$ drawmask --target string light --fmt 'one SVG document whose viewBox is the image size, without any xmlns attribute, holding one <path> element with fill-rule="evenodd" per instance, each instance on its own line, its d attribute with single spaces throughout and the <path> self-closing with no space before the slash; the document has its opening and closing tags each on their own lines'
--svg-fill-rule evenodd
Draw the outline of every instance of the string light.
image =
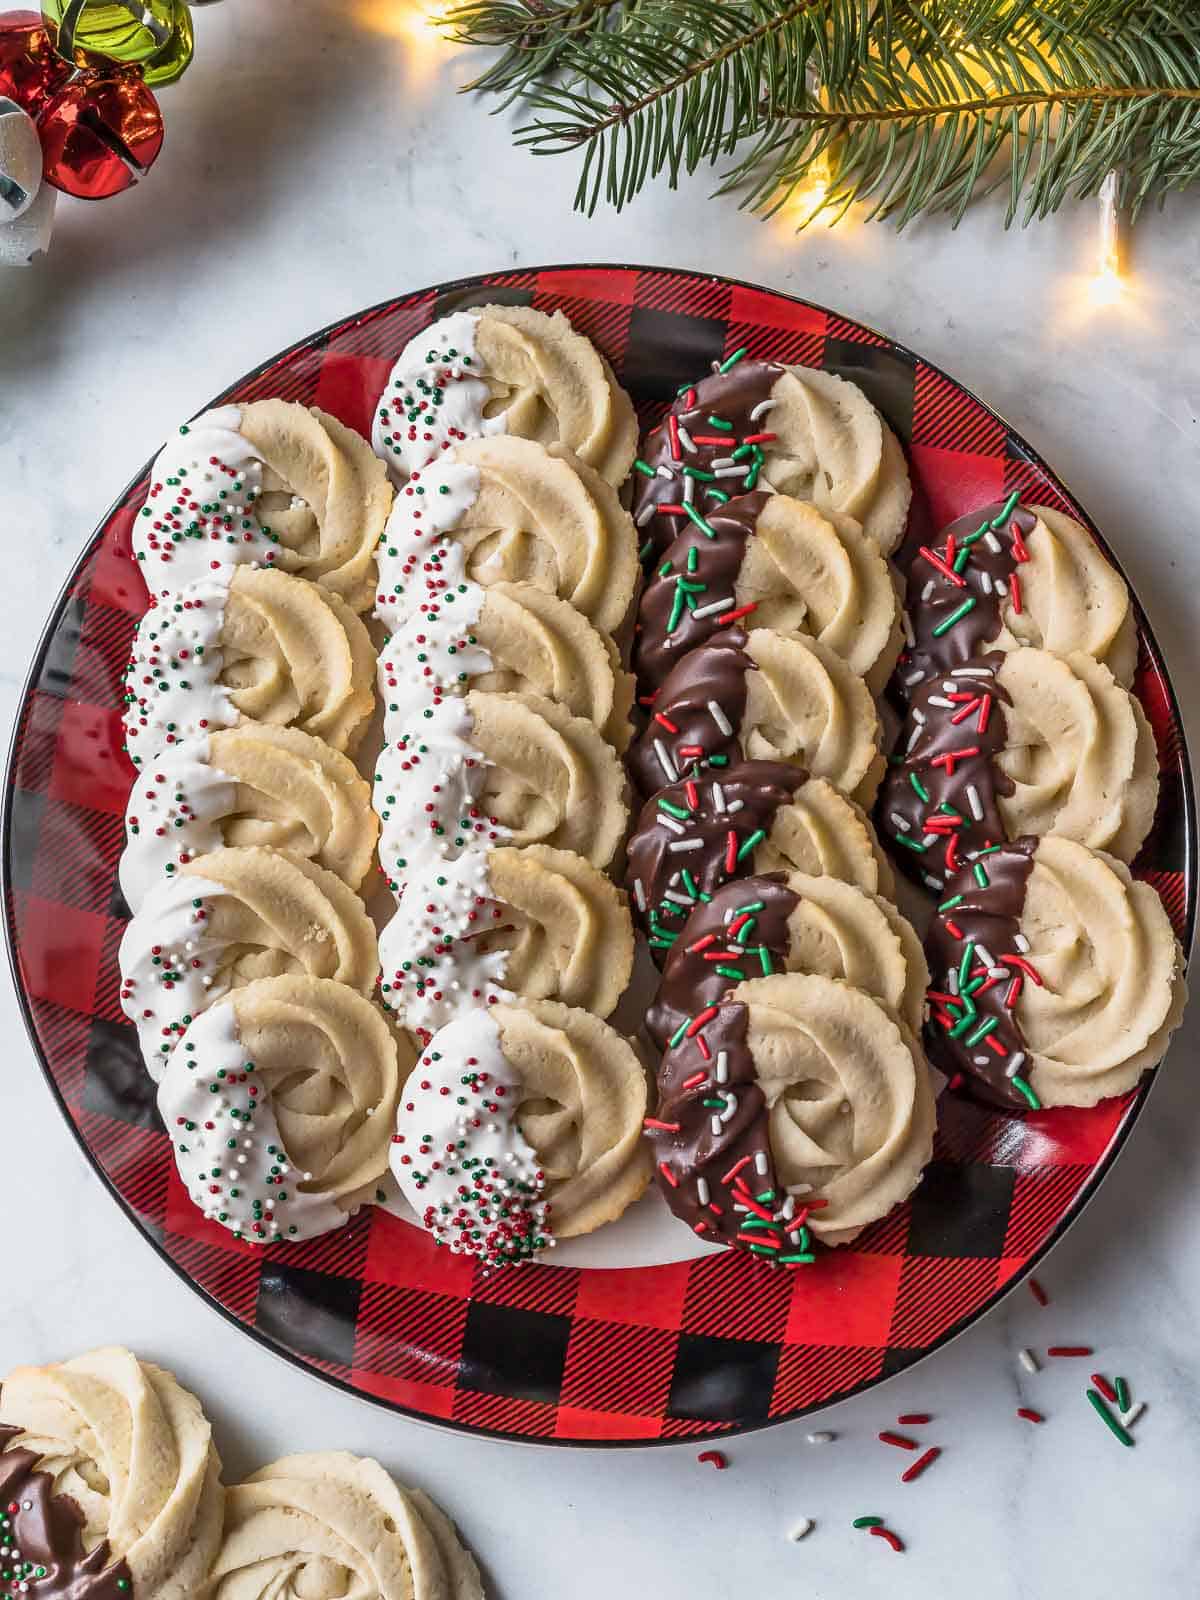
<svg viewBox="0 0 1200 1600">
<path fill-rule="evenodd" d="M 1112 305 L 1120 299 L 1124 291 L 1124 282 L 1121 271 L 1121 257 L 1120 220 L 1118 204 L 1118 173 L 1114 170 L 1107 174 L 1098 192 L 1099 212 L 1099 256 L 1098 269 L 1090 287 L 1091 300 L 1098 306 Z"/>
</svg>

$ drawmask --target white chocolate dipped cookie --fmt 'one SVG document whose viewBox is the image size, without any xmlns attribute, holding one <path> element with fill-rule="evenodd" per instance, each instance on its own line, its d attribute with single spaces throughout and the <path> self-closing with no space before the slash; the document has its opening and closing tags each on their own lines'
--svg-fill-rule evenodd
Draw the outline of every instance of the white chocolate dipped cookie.
<svg viewBox="0 0 1200 1600">
<path fill-rule="evenodd" d="M 884 420 L 857 385 L 832 373 L 743 358 L 740 351 L 717 371 L 681 391 L 665 420 L 645 437 L 634 483 L 633 512 L 639 527 L 656 554 L 670 544 L 691 510 L 705 517 L 729 497 L 765 488 L 813 503 L 821 512 L 852 517 L 885 556 L 898 546 L 905 531 L 912 489 L 903 450 Z"/>
<path fill-rule="evenodd" d="M 657 693 L 647 729 L 631 746 L 627 757 L 631 777 L 644 795 L 684 778 L 702 775 L 720 778 L 723 770 L 741 758 L 796 764 L 863 804 L 870 805 L 883 772 L 878 714 L 867 686 L 832 649 L 815 639 L 781 634 L 766 628 L 752 631 L 729 630 L 690 652 L 673 668 Z"/>
<path fill-rule="evenodd" d="M 610 636 L 598 632 L 572 604 L 530 583 L 495 583 L 485 589 L 473 582 L 458 590 L 454 611 L 435 600 L 404 622 L 379 653 L 378 685 L 388 731 L 405 726 L 429 704 L 472 688 L 488 691 L 534 693 L 563 706 L 571 715 L 586 718 L 620 751 L 626 747 L 632 732 L 629 720 L 634 691 L 632 675 L 625 671 Z"/>
<path fill-rule="evenodd" d="M 647 1106 L 647 1075 L 629 1043 L 611 1027 L 586 1011 L 545 1000 L 497 1005 L 459 1017 L 435 1034 L 407 1084 L 392 1148 L 392 1172 L 425 1227 L 453 1252 L 478 1256 L 488 1267 L 529 1259 L 557 1240 L 583 1235 L 616 1218 L 644 1191 L 650 1176 L 649 1153 L 640 1136 Z"/>
<path fill-rule="evenodd" d="M 125 719 L 129 755 L 141 767 L 162 750 L 237 724 L 243 717 L 272 725 L 298 727 L 342 751 L 354 752 L 374 709 L 375 653 L 362 620 L 335 594 L 287 573 L 245 566 L 218 570 L 176 591 L 163 590 L 138 625 L 126 674 Z"/>
<path fill-rule="evenodd" d="M 224 846 L 267 844 L 303 856 L 332 871 L 352 889 L 359 889 L 370 867 L 379 825 L 370 808 L 370 788 L 347 757 L 301 729 L 242 720 L 234 726 L 167 748 L 139 771 L 126 808 L 127 843 L 119 864 L 120 887 L 131 910 L 137 912 L 149 892 L 190 860 Z"/>
<path fill-rule="evenodd" d="M 948 880 L 946 897 L 927 933 L 926 948 L 934 983 L 927 1037 L 934 1062 L 964 1077 L 985 1099 L 1021 1110 L 1064 1105 L 1087 1106 L 1130 1089 L 1163 1055 L 1186 1001 L 1182 954 L 1163 905 L 1151 884 L 1134 881 L 1122 861 L 1073 840 L 1053 836 L 1013 841 Z"/>
<path fill-rule="evenodd" d="M 427 1037 L 463 1013 L 503 1001 L 556 999 L 605 1017 L 614 1009 L 629 980 L 633 957 L 633 931 L 624 894 L 582 856 L 536 843 L 519 849 L 505 846 L 465 852 L 453 860 L 427 858 L 409 876 L 395 915 L 379 937 L 382 999 L 409 1028 Z"/>
<path fill-rule="evenodd" d="M 194 1600 L 209 1570 L 221 1537 L 224 1493 L 210 1426 L 198 1401 L 167 1372 L 118 1347 L 108 1347 L 57 1364 L 13 1369 L 0 1386 L 0 1480 L 8 1510 L 4 1533 L 6 1574 L 13 1593 L 88 1597 L 128 1594 L 135 1600 Z"/>
<path fill-rule="evenodd" d="M 199 1600 L 380 1600 L 484 1600 L 479 1570 L 447 1516 L 420 1491 L 402 1489 L 376 1461 L 339 1451 L 326 1451 L 283 1457 L 226 1491 L 225 1536 Z"/>
<path fill-rule="evenodd" d="M 122 1008 L 137 1027 L 144 1060 L 155 1081 L 189 1023 L 225 994 L 257 979 L 295 972 L 348 984 L 366 997 L 373 993 L 379 969 L 375 930 L 357 896 L 335 874 L 300 857 L 260 845 L 221 849 L 191 861 L 150 893 L 126 928 L 119 950 Z"/>
<path fill-rule="evenodd" d="M 878 694 L 893 671 L 902 641 L 898 587 L 879 546 L 849 517 L 785 495 L 756 491 L 711 509 L 697 522 L 689 520 L 655 563 L 640 601 L 635 663 L 643 690 L 656 690 L 680 656 L 733 626 L 807 634 L 833 649 Z"/>
<path fill-rule="evenodd" d="M 459 441 L 503 434 L 567 448 L 616 487 L 624 480 L 635 453 L 637 430 L 632 404 L 601 355 L 587 339 L 575 332 L 561 311 L 549 315 L 525 306 L 484 305 L 476 310 L 453 312 L 415 336 L 396 359 L 378 407 L 373 432 L 374 447 L 401 479 L 419 471 Z"/>
<path fill-rule="evenodd" d="M 406 1035 L 392 1029 L 373 1003 L 344 983 L 295 973 L 253 981 L 212 1005 L 193 1020 L 169 1058 L 158 1087 L 158 1104 L 185 1188 L 202 1213 L 254 1244 L 303 1239 L 342 1226 L 362 1203 L 374 1200 L 387 1167 L 399 1087 L 417 1055 Z"/>
<path fill-rule="evenodd" d="M 374 553 L 393 498 L 387 475 L 365 439 L 325 412 L 275 398 L 211 410 L 177 431 L 153 465 L 147 503 L 133 525 L 133 548 L 152 590 L 167 584 L 176 590 L 207 575 L 214 566 L 253 562 L 297 574 L 321 585 L 359 611 L 369 610 L 374 590 Z"/>
<path fill-rule="evenodd" d="M 526 582 L 569 602 L 602 632 L 614 633 L 628 615 L 639 579 L 635 530 L 613 487 L 561 445 L 548 448 L 518 437 L 498 436 L 464 442 L 418 474 L 399 492 L 378 549 L 379 584 L 375 614 L 392 633 L 433 604 L 454 626 L 464 626 L 478 616 L 482 601 L 477 590 L 498 583 Z"/>
</svg>

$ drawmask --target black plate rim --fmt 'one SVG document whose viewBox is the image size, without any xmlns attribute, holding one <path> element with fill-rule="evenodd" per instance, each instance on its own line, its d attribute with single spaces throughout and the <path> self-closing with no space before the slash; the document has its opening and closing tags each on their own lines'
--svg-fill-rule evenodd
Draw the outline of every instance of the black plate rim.
<svg viewBox="0 0 1200 1600">
<path fill-rule="evenodd" d="M 143 1240 L 185 1285 L 229 1324 L 269 1353 L 314 1380 L 385 1412 L 426 1427 L 492 1443 L 602 1451 L 696 1448 L 698 1441 L 738 1438 L 813 1416 L 914 1370 L 988 1316 L 1049 1254 L 1079 1218 L 1115 1166 L 1160 1074 L 1161 1062 L 1142 1085 L 1097 1168 L 1042 1246 L 977 1309 L 940 1336 L 899 1372 L 866 1380 L 833 1399 L 760 1421 L 717 1426 L 693 1437 L 602 1440 L 548 1437 L 481 1429 L 451 1418 L 434 1417 L 370 1393 L 318 1367 L 247 1324 L 198 1284 L 149 1232 L 93 1154 L 54 1079 L 38 1039 L 29 996 L 21 979 L 12 914 L 12 829 L 13 781 L 20 731 L 51 644 L 80 573 L 93 554 L 111 517 L 126 503 L 153 466 L 153 455 L 127 483 L 104 513 L 61 586 L 40 636 L 21 690 L 8 744 L 0 825 L 0 882 L 7 963 L 28 1039 L 47 1086 L 75 1142 L 109 1194 Z M 385 298 L 360 311 L 348 313 L 257 363 L 200 410 L 220 405 L 257 376 L 326 341 L 332 333 L 381 315 L 399 299 L 439 298 L 452 293 L 489 287 L 489 278 L 560 272 L 612 271 L 662 274 L 694 280 L 698 277 L 778 298 L 861 328 L 914 364 L 918 362 L 959 389 L 1000 425 L 1033 465 L 1065 490 L 1104 553 L 1127 584 L 1146 651 L 1166 686 L 1177 729 L 1184 784 L 1184 877 L 1189 886 L 1183 943 L 1186 966 L 1197 930 L 1197 813 L 1194 774 L 1180 703 L 1162 651 L 1141 602 L 1122 565 L 1085 508 L 1043 456 L 985 400 L 944 369 L 873 326 L 808 299 L 742 279 L 685 268 L 616 262 L 569 262 L 505 268 L 493 273 L 478 273 Z"/>
</svg>

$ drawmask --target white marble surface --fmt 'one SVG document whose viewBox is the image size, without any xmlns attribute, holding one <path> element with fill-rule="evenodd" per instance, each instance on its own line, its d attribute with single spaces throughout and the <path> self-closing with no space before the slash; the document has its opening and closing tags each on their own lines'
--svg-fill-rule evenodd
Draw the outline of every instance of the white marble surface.
<svg viewBox="0 0 1200 1600">
<path fill-rule="evenodd" d="M 52 257 L 35 272 L 0 274 L 0 693 L 8 721 L 44 614 L 96 517 L 170 426 L 258 359 L 343 313 L 413 286 L 510 263 L 635 260 L 722 271 L 807 295 L 879 326 L 943 364 L 991 401 L 1042 449 L 1109 533 L 1153 617 L 1199 739 L 1200 697 L 1194 658 L 1200 570 L 1200 269 L 1197 202 L 1176 201 L 1138 231 L 1133 292 L 1120 308 L 1087 313 L 1081 275 L 1093 262 L 1093 213 L 1067 214 L 1032 233 L 1004 235 L 992 213 L 977 213 L 954 235 L 935 224 L 900 237 L 880 227 L 792 237 L 705 201 L 702 180 L 589 223 L 569 211 L 573 171 L 510 150 L 503 124 L 451 94 L 453 58 L 435 72 L 406 39 L 377 30 L 400 10 L 388 0 L 232 0 L 198 14 L 199 59 L 185 82 L 164 95 L 169 138 L 157 172 L 138 192 L 104 206 L 63 205 Z M 1200 1167 L 1194 1065 L 1200 1009 L 1184 1033 L 1114 1176 L 1043 1272 L 1054 1306 L 1041 1312 L 1024 1289 L 956 1345 L 889 1386 L 827 1414 L 836 1445 L 808 1447 L 803 1423 L 733 1443 L 719 1483 L 688 1448 L 637 1453 L 551 1452 L 442 1435 L 328 1391 L 222 1323 L 142 1244 L 90 1174 L 43 1087 L 6 986 L 0 995 L 6 1063 L 0 1084 L 7 1289 L 0 1312 L 0 1370 L 117 1340 L 174 1367 L 206 1397 L 232 1475 L 285 1449 L 339 1446 L 372 1453 L 445 1499 L 485 1558 L 498 1596 L 607 1600 L 615 1591 L 716 1600 L 749 1593 L 912 1598 L 967 1580 L 975 1600 L 1140 1594 L 1154 1600 L 1194 1593 L 1200 1439 L 1195 1330 L 1200 1304 L 1194 1192 Z M 1119 1449 L 1084 1406 L 1077 1367 L 1018 1382 L 1016 1349 L 1059 1339 L 1095 1341 L 1105 1370 L 1126 1372 L 1151 1404 L 1133 1452 Z M 900 1458 L 873 1438 L 899 1411 L 933 1409 L 944 1457 L 918 1486 L 897 1485 Z M 904 1558 L 848 1527 L 860 1512 L 883 1512 L 910 1542 Z M 1038 1431 L 1013 1418 L 1019 1392 L 1052 1418 Z M 803 1514 L 819 1523 L 805 1544 L 788 1544 L 784 1532 Z"/>
</svg>

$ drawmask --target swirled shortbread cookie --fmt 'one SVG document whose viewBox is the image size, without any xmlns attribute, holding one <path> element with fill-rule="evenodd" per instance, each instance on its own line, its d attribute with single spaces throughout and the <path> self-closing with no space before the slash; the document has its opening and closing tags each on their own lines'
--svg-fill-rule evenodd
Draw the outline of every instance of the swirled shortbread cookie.
<svg viewBox="0 0 1200 1600">
<path fill-rule="evenodd" d="M 220 1466 L 208 1423 L 197 1400 L 177 1383 L 173 1375 L 112 1346 L 52 1366 L 15 1368 L 0 1386 L 0 1490 L 8 1510 L 3 1530 L 5 1590 L 52 1600 L 194 1600 L 210 1568 L 221 1538 L 223 1507 Z"/>
<path fill-rule="evenodd" d="M 907 573 L 911 639 L 896 680 L 905 694 L 927 679 L 966 666 L 987 651 L 1009 652 L 1025 645 L 1064 654 L 1083 652 L 1106 664 L 1123 686 L 1132 682 L 1137 650 L 1134 618 L 1125 583 L 1080 523 L 1053 508 L 1021 505 L 1016 492 L 1003 503 L 994 503 L 951 524 L 931 546 L 906 547 L 901 559 Z"/>
<path fill-rule="evenodd" d="M 535 693 L 592 722 L 620 752 L 631 737 L 630 714 L 634 692 L 633 676 L 624 670 L 612 638 L 599 632 L 568 602 L 529 583 L 496 583 L 485 589 L 471 582 L 456 587 L 454 609 L 435 599 L 401 625 L 380 651 L 378 681 L 387 732 L 407 726 L 426 706 L 470 690 Z"/>
<path fill-rule="evenodd" d="M 760 485 L 814 504 L 822 511 L 852 517 L 886 556 L 901 542 L 912 492 L 903 451 L 889 428 L 858 386 L 831 373 L 773 363 L 730 358 L 723 369 L 682 390 L 664 421 L 646 436 L 634 483 L 633 513 L 642 535 L 657 553 L 671 543 L 688 516 L 707 516 L 730 496 L 753 492 Z"/>
<path fill-rule="evenodd" d="M 598 868 L 609 864 L 623 837 L 627 820 L 625 775 L 619 759 L 590 722 L 539 696 L 473 691 L 463 698 L 443 701 L 418 716 L 381 752 L 375 768 L 374 803 L 382 824 L 379 860 L 393 890 L 402 886 L 410 864 L 435 849 L 450 858 L 469 845 L 506 841 L 518 846 L 542 843 L 581 854 Z"/>
<path fill-rule="evenodd" d="M 376 1461 L 342 1452 L 328 1451 L 284 1457 L 227 1490 L 224 1538 L 200 1600 L 291 1600 L 291 1596 L 325 1600 L 484 1600 L 478 1568 L 448 1518 L 420 1491 L 401 1489 Z"/>
<path fill-rule="evenodd" d="M 557 999 L 605 1017 L 612 1011 L 628 983 L 633 959 L 633 932 L 624 895 L 597 869 L 579 855 L 537 844 L 520 849 L 506 846 L 466 852 L 454 860 L 427 859 L 408 879 L 396 912 L 379 939 L 383 1001 L 409 1027 L 427 1036 L 460 1015 L 500 1001 Z"/>
<path fill-rule="evenodd" d="M 663 1193 L 673 1211 L 710 1242 L 735 1245 L 775 1265 L 798 1266 L 813 1262 L 812 1238 L 836 1245 L 848 1241 L 911 1194 L 931 1156 L 936 1111 L 930 1073 L 915 1035 L 883 1003 L 859 989 L 823 975 L 780 973 L 740 982 L 725 1001 L 702 1010 L 663 1057 L 658 1080 L 658 1111 L 649 1125 Z"/>
<path fill-rule="evenodd" d="M 375 614 L 393 634 L 411 617 L 434 613 L 446 624 L 472 621 L 482 607 L 480 590 L 500 582 L 525 582 L 569 602 L 600 630 L 613 633 L 628 615 L 640 574 L 633 525 L 612 487 L 562 447 L 547 448 L 523 439 L 502 437 L 469 441 L 412 478 L 398 494 L 378 549 L 379 583 Z"/>
<path fill-rule="evenodd" d="M 864 811 L 824 779 L 808 778 L 801 767 L 775 762 L 739 762 L 716 774 L 665 786 L 645 802 L 629 841 L 625 879 L 635 922 L 646 932 L 652 954 L 660 966 L 691 911 L 723 884 L 763 872 L 793 870 L 836 877 L 873 893 L 891 894 L 895 880 Z"/>
<path fill-rule="evenodd" d="M 151 889 L 190 860 L 224 846 L 268 844 L 303 856 L 332 871 L 354 890 L 359 888 L 369 869 L 379 827 L 370 807 L 371 789 L 348 758 L 323 741 L 296 728 L 245 721 L 166 749 L 140 770 L 126 808 L 127 843 L 119 864 L 120 887 L 131 910 L 136 912 Z"/>
<path fill-rule="evenodd" d="M 399 355 L 379 402 L 373 432 L 374 447 L 400 478 L 416 473 L 459 441 L 505 434 L 547 445 L 564 445 L 614 486 L 622 484 L 636 450 L 637 427 L 632 404 L 602 356 L 586 338 L 576 333 L 561 311 L 548 315 L 529 307 L 490 305 L 448 315 L 416 335 Z"/>
<path fill-rule="evenodd" d="M 650 1176 L 649 1153 L 641 1137 L 647 1102 L 647 1074 L 627 1040 L 591 1013 L 551 1001 L 535 1001 L 516 1006 L 501 1004 L 457 1018 L 434 1036 L 407 1084 L 392 1148 L 392 1171 L 425 1227 L 453 1252 L 478 1256 L 489 1266 L 527 1260 L 558 1239 L 579 1236 L 617 1218 L 644 1191 Z"/>
<path fill-rule="evenodd" d="M 647 730 L 632 744 L 626 758 L 631 777 L 644 795 L 690 776 L 721 777 L 724 769 L 741 758 L 793 762 L 866 805 L 872 801 L 883 770 L 879 717 L 867 686 L 831 648 L 814 639 L 780 634 L 764 627 L 747 634 L 733 629 L 684 656 L 664 681 L 655 698 Z"/>
<path fill-rule="evenodd" d="M 169 1059 L 158 1087 L 157 1101 L 185 1188 L 204 1215 L 255 1244 L 304 1239 L 343 1225 L 361 1204 L 372 1199 L 387 1169 L 399 1087 L 417 1057 L 406 1036 L 393 1030 L 372 1003 L 344 983 L 291 973 L 250 983 L 208 1008 L 191 1023 Z"/>
<path fill-rule="evenodd" d="M 333 873 L 305 859 L 267 847 L 224 848 L 188 862 L 149 894 L 125 931 L 119 950 L 122 1008 L 136 1026 L 147 1069 L 157 1081 L 169 1056 L 191 1021 L 224 994 L 260 978 L 295 972 L 347 984 L 366 996 L 372 995 L 379 969 L 375 930 L 357 896 Z"/>
<path fill-rule="evenodd" d="M 985 855 L 947 881 L 945 898 L 927 932 L 926 947 L 934 987 L 928 992 L 933 1014 L 925 1032 L 932 1059 L 992 1102 L 1020 1110 L 1063 1105 L 1087 1106 L 1130 1089 L 1162 1056 L 1186 1002 L 1182 954 L 1161 901 L 1150 884 L 1134 881 L 1124 863 L 1072 840 L 1053 836 L 1015 840 Z"/>
<path fill-rule="evenodd" d="M 177 431 L 154 462 L 147 502 L 132 526 L 133 549 L 152 592 L 165 584 L 176 590 L 207 575 L 213 567 L 251 562 L 300 575 L 338 595 L 356 611 L 369 609 L 374 589 L 374 554 L 393 496 L 386 474 L 366 440 L 324 411 L 274 399 L 213 409 Z"/>
<path fill-rule="evenodd" d="M 267 724 L 298 727 L 342 751 L 354 752 L 374 709 L 375 652 L 364 624 L 336 594 L 285 573 L 247 567 L 225 568 L 180 589 L 161 591 L 137 626 L 125 679 L 127 749 L 135 766 L 143 766 L 162 750 L 237 724 L 243 717 Z"/>
<path fill-rule="evenodd" d="M 1152 730 L 1139 703 L 1102 664 L 1080 651 L 1065 657 L 1031 647 L 987 656 L 916 688 L 900 737 L 898 758 L 890 767 L 877 804 L 879 824 L 905 869 L 939 891 L 946 877 L 985 849 L 1010 837 L 1056 833 L 1132 861 L 1152 826 L 1158 797 L 1158 759 Z"/>
<path fill-rule="evenodd" d="M 640 602 L 634 665 L 643 691 L 656 689 L 682 655 L 730 627 L 768 627 L 785 634 L 803 633 L 821 640 L 880 693 L 895 665 L 902 641 L 897 585 L 878 546 L 851 518 L 787 496 L 756 491 L 712 508 L 696 521 L 685 521 L 675 539 L 655 561 Z"/>
<path fill-rule="evenodd" d="M 647 1033 L 661 1051 L 686 1030 L 696 1015 L 724 999 L 731 987 L 749 978 L 774 972 L 804 972 L 840 979 L 880 1000 L 918 1036 L 922 1027 L 928 972 L 918 933 L 889 900 L 837 879 L 793 872 L 751 877 L 723 885 L 692 911 L 666 959 L 658 994 L 646 1017 Z"/>
</svg>

